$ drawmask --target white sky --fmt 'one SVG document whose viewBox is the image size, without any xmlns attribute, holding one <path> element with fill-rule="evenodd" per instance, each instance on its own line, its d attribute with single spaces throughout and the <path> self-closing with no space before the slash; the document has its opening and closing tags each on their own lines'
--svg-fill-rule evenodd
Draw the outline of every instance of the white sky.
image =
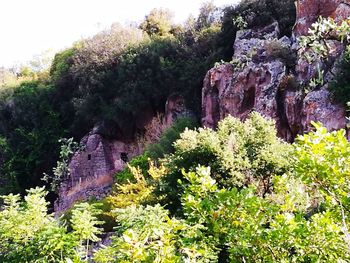
<svg viewBox="0 0 350 263">
<path fill-rule="evenodd" d="M 205 0 L 0 0 L 0 66 L 5 66 L 9 67 L 16 63 L 25 63 L 35 55 L 49 49 L 59 50 L 69 46 L 75 41 L 91 35 L 108 27 L 114 22 L 126 23 L 134 21 L 141 21 L 144 17 L 152 8 L 159 7 L 163 7 L 171 9 L 175 16 L 175 21 L 180 22 L 185 20 L 190 14 L 197 15 L 200 5 Z M 214 4 L 218 6 L 233 4 L 239 0 L 213 0 Z"/>
</svg>

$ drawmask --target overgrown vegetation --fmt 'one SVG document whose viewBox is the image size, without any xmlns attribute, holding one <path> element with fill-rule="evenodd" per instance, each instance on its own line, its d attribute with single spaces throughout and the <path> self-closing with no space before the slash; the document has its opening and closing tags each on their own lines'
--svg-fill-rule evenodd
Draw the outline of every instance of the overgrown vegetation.
<svg viewBox="0 0 350 263">
<path fill-rule="evenodd" d="M 96 211 L 93 206 L 86 204 L 78 205 L 74 211 L 71 221 L 73 231 L 68 231 L 65 223 L 54 218 L 52 214 L 47 213 L 48 202 L 44 200 L 47 192 L 40 188 L 36 188 L 28 191 L 24 201 L 20 201 L 19 195 L 10 195 L 3 197 L 4 203 L 0 212 L 0 239 L 1 243 L 0 248 L 0 258 L 1 262 L 13 263 L 22 262 L 87 262 L 87 253 L 90 249 L 89 244 L 90 241 L 98 241 L 99 239 L 96 235 L 100 233 L 97 227 L 99 223 L 96 219 Z"/>
<path fill-rule="evenodd" d="M 225 8 L 223 14 L 221 31 L 219 35 L 217 48 L 221 55 L 223 60 L 228 61 L 232 59 L 233 52 L 232 47 L 234 43 L 236 32 L 243 27 L 248 28 L 255 28 L 263 27 L 275 21 L 279 22 L 280 32 L 280 36 L 291 36 L 292 30 L 296 17 L 295 18 L 296 13 L 294 1 L 288 0 L 262 0 L 258 1 L 252 0 L 242 0 L 239 5 L 233 6 Z"/>
<path fill-rule="evenodd" d="M 329 133 L 319 124 L 314 124 L 315 131 L 298 137 L 294 145 L 288 145 L 277 139 L 271 122 L 254 113 L 244 124 L 233 118 L 222 120 L 217 131 L 205 129 L 185 131 L 175 145 L 175 152 L 156 166 L 152 162 L 145 178 L 140 168 L 130 167 L 135 179 L 117 186 L 117 191 L 109 197 L 109 220 L 116 226 L 111 244 L 92 250 L 93 243 L 99 240 L 100 229 L 96 205 L 81 203 L 73 209 L 70 221 L 71 231 L 60 221 L 47 214 L 47 203 L 44 199 L 45 192 L 40 188 L 29 190 L 23 204 L 19 200 L 19 196 L 11 195 L 3 197 L 5 203 L 0 212 L 0 257 L 3 262 L 15 262 L 19 260 L 33 262 L 86 262 L 92 257 L 95 262 L 208 262 L 347 262 L 350 258 L 348 233 L 349 197 L 350 144 L 346 139 L 344 130 Z M 184 154 L 185 145 L 191 155 L 191 163 L 185 171 L 186 161 L 178 162 L 177 170 L 182 172 L 175 183 L 167 185 L 170 190 L 178 189 L 177 217 L 166 208 L 176 205 L 169 197 L 171 190 L 159 196 L 159 190 L 173 173 L 170 164 Z M 223 151 L 228 159 L 202 159 L 206 152 L 215 155 Z"/>
<path fill-rule="evenodd" d="M 300 48 L 299 52 L 303 54 L 310 64 L 320 60 L 325 65 L 318 65 L 318 76 L 310 80 L 309 86 L 313 89 L 323 85 L 324 83 L 325 74 L 328 73 L 332 76 L 332 80 L 329 86 L 329 89 L 332 94 L 335 101 L 345 105 L 349 102 L 350 98 L 348 90 L 349 71 L 350 37 L 350 18 L 346 19 L 340 23 L 338 23 L 332 18 L 324 18 L 320 17 L 318 21 L 312 25 L 309 31 L 309 35 L 300 37 L 299 41 L 300 43 Z M 331 46 L 334 40 L 338 41 L 343 45 L 344 51 L 339 62 L 334 62 L 334 51 Z"/>
<path fill-rule="evenodd" d="M 20 189 L 23 194 L 25 188 L 32 187 L 42 184 L 41 179 L 44 173 L 53 167 L 58 157 L 59 147 L 58 140 L 64 136 L 65 132 L 60 121 L 59 114 L 54 108 L 50 101 L 53 97 L 54 90 L 54 86 L 45 84 L 35 81 L 21 83 L 18 87 L 1 89 L 0 96 L 0 133 L 6 143 L 7 147 L 1 148 L 4 158 L 2 168 L 4 174 L 11 178 L 12 184 L 18 184 L 19 189 L 12 189 L 13 192 Z"/>
<path fill-rule="evenodd" d="M 288 144 L 276 137 L 275 123 L 254 112 L 243 122 L 230 116 L 220 122 L 217 129 L 198 128 L 188 119 L 180 119 L 159 136 L 159 141 L 148 146 L 146 152 L 130 161 L 127 169 L 115 175 L 117 183 L 110 195 L 102 200 L 77 203 L 65 217 L 55 218 L 50 212 L 48 192 L 40 187 L 45 172 L 54 191 L 62 178 L 68 175 L 67 164 L 77 146 L 72 139 L 78 140 L 91 129 L 105 137 L 128 140 L 143 136 L 142 113 L 146 112 L 153 116 L 164 111 L 165 102 L 173 93 L 184 98 L 187 108 L 199 117 L 202 81 L 205 73 L 217 61 L 231 59 L 234 36 L 241 27 L 262 27 L 274 21 L 279 21 L 281 36 L 290 34 L 295 18 L 294 0 L 243 0 L 239 5 L 220 9 L 209 3 L 203 5 L 197 18 L 191 18 L 182 25 L 173 24 L 169 10 L 152 10 L 138 28 L 123 27 L 117 24 L 91 38 L 76 43 L 70 48 L 56 54 L 49 72 L 22 68 L 18 74 L 7 70 L 0 70 L 0 189 L 1 196 L 0 221 L 0 262 L 22 262 L 165 262 L 350 262 L 349 214 L 350 146 L 343 130 L 330 132 L 316 122 L 313 131 L 297 138 L 294 144 Z M 339 25 L 332 20 L 325 20 L 314 26 L 308 37 L 301 39 L 301 52 L 310 49 L 327 61 L 329 53 L 326 39 L 335 37 L 347 46 L 349 41 L 349 21 Z M 343 103 L 348 102 L 349 48 L 340 62 L 339 73 L 329 87 L 335 99 Z M 270 57 L 284 60 L 290 68 L 294 67 L 289 48 L 272 41 L 265 49 Z M 284 90 L 297 86 L 291 74 L 284 78 L 280 88 Z M 106 232 L 113 232 L 112 240 L 107 246 L 99 243 Z M 60 138 L 71 138 L 61 146 Z M 34 68 L 42 68 L 39 60 Z"/>
<path fill-rule="evenodd" d="M 169 156 L 165 162 L 169 171 L 160 184 L 159 189 L 159 195 L 163 195 L 167 196 L 166 205 L 174 214 L 180 206 L 179 193 L 181 193 L 181 187 L 177 181 L 182 178 L 181 169 L 190 170 L 194 170 L 199 165 L 211 167 L 211 176 L 217 181 L 219 189 L 224 188 L 241 187 L 250 183 L 253 183 L 260 186 L 261 195 L 265 195 L 271 191 L 271 178 L 275 175 L 280 175 L 284 173 L 289 164 L 288 159 L 290 152 L 290 146 L 277 138 L 275 128 L 273 122 L 265 122 L 261 116 L 257 114 L 253 114 L 250 119 L 243 123 L 236 119 L 230 117 L 219 123 L 217 131 L 205 128 L 199 128 L 198 131 L 192 130 L 186 130 L 175 144 L 175 153 Z"/>
</svg>

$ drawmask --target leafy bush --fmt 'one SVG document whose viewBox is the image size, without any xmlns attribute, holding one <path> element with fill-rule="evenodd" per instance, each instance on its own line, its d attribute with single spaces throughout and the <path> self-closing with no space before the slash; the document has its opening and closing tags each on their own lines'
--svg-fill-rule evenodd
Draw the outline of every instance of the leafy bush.
<svg viewBox="0 0 350 263">
<path fill-rule="evenodd" d="M 154 203 L 163 197 L 154 195 L 153 191 L 157 182 L 158 182 L 161 177 L 163 177 L 166 172 L 165 166 L 161 165 L 158 167 L 148 159 L 149 167 L 146 171 L 142 171 L 139 167 L 133 167 L 129 165 L 128 168 L 133 176 L 132 180 L 129 181 L 122 184 L 117 183 L 111 195 L 106 197 L 106 201 L 110 204 L 110 211 L 116 208 L 123 208 L 133 204 L 150 204 Z"/>
<path fill-rule="evenodd" d="M 287 186 L 284 190 L 277 188 L 283 184 L 275 185 L 275 192 L 282 192 L 282 203 L 277 203 L 274 195 L 268 195 L 264 197 L 258 196 L 254 184 L 240 189 L 236 188 L 218 190 L 218 186 L 215 180 L 211 177 L 209 168 L 199 167 L 196 172 L 184 173 L 187 182 L 184 186 L 185 191 L 181 198 L 185 213 L 186 222 L 200 223 L 206 226 L 205 236 L 213 238 L 213 242 L 217 248 L 221 248 L 226 252 L 221 254 L 226 256 L 221 257 L 221 261 L 238 262 L 332 262 L 348 260 L 350 255 L 344 240 L 345 236 L 342 230 L 340 221 L 330 212 L 313 214 L 309 219 L 303 216 L 305 211 L 297 209 L 292 212 L 285 209 L 285 203 L 294 198 L 294 192 Z M 299 194 L 303 191 L 299 188 Z"/>
<path fill-rule="evenodd" d="M 167 211 L 159 205 L 142 207 L 130 206 L 124 209 L 117 209 L 118 219 L 121 225 L 118 229 L 119 235 L 113 239 L 112 245 L 95 253 L 94 261 L 102 263 L 118 261 L 129 262 L 209 262 L 216 259 L 212 247 L 206 243 L 202 232 L 203 227 L 199 225 L 188 226 L 184 221 L 173 218 L 169 218 Z"/>
<path fill-rule="evenodd" d="M 126 183 L 135 179 L 131 168 L 134 167 L 141 170 L 143 175 L 147 177 L 147 172 L 149 168 L 149 157 L 148 152 L 144 152 L 144 153 L 138 156 L 134 157 L 122 171 L 115 174 L 114 176 L 117 183 L 120 184 Z"/>
<path fill-rule="evenodd" d="M 324 66 L 322 69 L 318 67 L 318 74 L 317 78 L 311 79 L 309 85 L 312 87 L 316 87 L 324 84 L 324 76 L 325 74 L 324 69 L 326 73 L 330 72 L 334 79 L 330 84 L 330 90 L 335 100 L 336 101 L 344 104 L 348 102 L 349 98 L 348 92 L 348 84 L 349 76 L 348 78 L 350 49 L 350 26 L 349 19 L 345 19 L 340 24 L 330 17 L 326 18 L 320 17 L 317 22 L 314 23 L 309 30 L 308 35 L 299 37 L 299 41 L 300 45 L 299 54 L 303 55 L 311 64 L 320 59 Z M 345 51 L 339 64 L 334 64 L 334 54 L 332 54 L 332 49 L 330 49 L 328 40 L 333 40 L 336 39 L 344 46 Z M 338 72 L 334 73 L 332 70 L 334 65 L 338 67 Z"/>
<path fill-rule="evenodd" d="M 212 175 L 221 187 L 229 188 L 234 186 L 241 187 L 251 182 L 259 186 L 259 191 L 263 195 L 271 191 L 271 178 L 275 175 L 282 175 L 290 166 L 290 158 L 291 146 L 277 138 L 274 122 L 266 120 L 257 113 L 253 113 L 244 123 L 235 118 L 229 117 L 219 123 L 217 131 L 205 128 L 200 128 L 197 130 L 187 130 L 181 134 L 181 138 L 174 144 L 175 148 L 175 153 L 169 156 L 166 165 L 170 171 L 164 178 L 159 188 L 160 193 L 167 196 L 167 207 L 174 211 L 180 208 L 178 197 L 180 190 L 177 184 L 178 179 L 182 179 L 181 169 L 190 170 L 194 169 L 199 165 L 210 166 L 212 170 Z"/>
<path fill-rule="evenodd" d="M 94 241 L 98 240 L 95 236 L 98 232 L 95 225 L 99 223 L 96 219 L 95 215 L 96 211 L 92 207 L 87 204 L 82 204 L 73 211 L 73 217 L 71 222 L 73 227 L 73 232 L 68 232 L 65 226 L 60 221 L 55 219 L 52 214 L 47 214 L 47 208 L 48 204 L 44 198 L 47 193 L 43 188 L 36 188 L 28 191 L 24 202 L 20 202 L 20 196 L 11 194 L 3 197 L 4 203 L 0 210 L 0 223 L 1 227 L 0 232 L 0 261 L 9 263 L 24 262 L 69 262 L 69 260 L 74 260 L 74 262 L 84 262 L 79 259 L 85 257 L 87 263 L 86 253 L 81 258 L 78 252 L 81 251 L 89 250 L 89 240 Z"/>
<path fill-rule="evenodd" d="M 46 174 L 46 172 L 41 180 L 45 181 L 50 184 L 50 189 L 54 192 L 58 191 L 59 186 L 63 179 L 66 179 L 70 175 L 69 170 L 69 162 L 74 153 L 80 149 L 79 144 L 73 141 L 73 138 L 65 139 L 66 138 L 58 140 L 60 144 L 61 142 L 61 147 L 60 151 L 59 160 L 57 163 L 56 167 L 53 168 L 52 173 L 53 174 Z"/>
<path fill-rule="evenodd" d="M 268 57 L 272 58 L 273 59 L 279 59 L 286 64 L 286 66 L 290 69 L 294 68 L 296 64 L 296 54 L 293 53 L 289 46 L 284 44 L 277 40 L 275 40 L 267 43 L 265 47 L 267 52 Z"/>
<path fill-rule="evenodd" d="M 116 225 L 116 215 L 114 211 L 117 208 L 124 208 L 133 205 L 144 205 L 157 203 L 163 197 L 154 195 L 154 190 L 156 185 L 159 180 L 166 172 L 165 168 L 161 165 L 158 167 L 147 158 L 147 159 L 142 160 L 142 166 L 131 166 L 131 161 L 128 166 L 121 174 L 123 176 L 127 175 L 126 181 L 121 181 L 118 173 L 117 182 L 113 188 L 112 193 L 101 201 L 95 201 L 94 203 L 101 206 L 102 213 L 99 218 L 106 222 L 103 226 L 105 230 L 111 231 Z M 138 163 L 138 156 L 132 160 L 136 160 L 134 164 Z M 145 166 L 144 160 L 148 163 Z M 145 158 L 142 155 L 141 158 Z"/>
<path fill-rule="evenodd" d="M 317 192 L 323 198 L 319 200 L 317 205 L 326 207 L 327 211 L 332 212 L 342 224 L 343 230 L 345 235 L 349 235 L 347 224 L 347 214 L 350 208 L 349 196 L 350 188 L 349 182 L 350 168 L 349 162 L 350 160 L 350 144 L 347 140 L 345 130 L 341 130 L 328 133 L 326 129 L 319 124 L 313 123 L 317 131 L 298 137 L 295 146 L 295 157 L 296 161 L 295 168 L 296 173 L 307 186 L 308 184 L 310 192 Z M 349 246 L 350 244 L 349 239 L 345 239 Z"/>
<path fill-rule="evenodd" d="M 157 160 L 164 157 L 165 155 L 173 153 L 175 151 L 174 144 L 175 141 L 180 138 L 180 134 L 186 129 L 194 129 L 196 125 L 195 121 L 190 118 L 180 118 L 174 122 L 171 127 L 167 128 L 160 137 L 159 142 L 148 145 L 146 149 L 146 154 L 153 160 Z"/>
</svg>

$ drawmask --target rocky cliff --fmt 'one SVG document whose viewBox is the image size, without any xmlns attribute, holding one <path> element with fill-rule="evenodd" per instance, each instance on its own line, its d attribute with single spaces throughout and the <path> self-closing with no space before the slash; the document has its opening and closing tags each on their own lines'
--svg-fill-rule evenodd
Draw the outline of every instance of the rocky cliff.
<svg viewBox="0 0 350 263">
<path fill-rule="evenodd" d="M 347 1 L 328 1 L 302 0 L 297 2 L 297 18 L 292 37 L 280 36 L 277 22 L 263 28 L 243 30 L 238 31 L 234 45 L 234 54 L 232 62 L 217 66 L 210 70 L 205 77 L 202 93 L 202 122 L 203 126 L 214 128 L 220 120 L 229 114 L 244 120 L 251 111 L 256 111 L 267 117 L 275 120 L 279 136 L 292 142 L 296 135 L 309 130 L 311 121 L 320 121 L 330 130 L 346 128 L 345 110 L 343 106 L 333 103 L 327 88 L 327 81 L 332 78 L 326 75 L 326 80 L 322 86 L 309 92 L 303 92 L 309 80 L 317 76 L 318 68 L 324 69 L 326 73 L 334 65 L 326 65 L 320 61 L 311 64 L 306 61 L 302 54 L 298 54 L 298 37 L 307 33 L 309 26 L 316 21 L 319 15 L 336 17 L 339 21 L 350 15 L 350 7 Z M 329 41 L 332 50 L 333 64 L 343 51 L 343 46 L 338 41 Z"/>
<path fill-rule="evenodd" d="M 155 116 L 147 121 L 145 117 L 145 130 L 144 134 L 132 141 L 114 140 L 103 138 L 98 132 L 98 126 L 94 129 L 81 140 L 84 149 L 74 154 L 69 164 L 69 177 L 64 179 L 59 188 L 58 195 L 59 196 L 55 203 L 55 211 L 59 213 L 71 207 L 74 202 L 81 200 L 86 200 L 92 197 L 99 199 L 106 196 L 110 191 L 114 181 L 114 174 L 125 168 L 127 162 L 144 151 L 145 146 L 147 142 L 153 142 L 158 139 L 162 131 L 168 127 L 178 118 L 189 113 L 184 106 L 184 99 L 180 96 L 174 95 L 169 97 L 166 103 L 164 116 Z"/>
</svg>

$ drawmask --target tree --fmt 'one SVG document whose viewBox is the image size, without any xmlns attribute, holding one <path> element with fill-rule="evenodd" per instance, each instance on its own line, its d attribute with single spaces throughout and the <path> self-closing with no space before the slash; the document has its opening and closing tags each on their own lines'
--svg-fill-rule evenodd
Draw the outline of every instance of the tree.
<svg viewBox="0 0 350 263">
<path fill-rule="evenodd" d="M 66 228 L 58 223 L 51 214 L 47 214 L 47 203 L 43 197 L 48 193 L 42 188 L 28 190 L 24 203 L 20 202 L 20 195 L 13 195 L 3 196 L 4 204 L 0 212 L 0 222 L 1 226 L 0 233 L 0 258 L 1 262 L 63 262 L 67 258 L 75 258 L 75 252 L 74 248 L 77 246 L 74 236 L 66 232 Z"/>
<path fill-rule="evenodd" d="M 346 242 L 350 250 L 350 234 L 348 228 L 349 220 L 350 202 L 349 198 L 350 188 L 349 179 L 350 181 L 350 144 L 346 138 L 345 130 L 334 131 L 330 133 L 327 132 L 327 129 L 318 123 L 313 123 L 316 129 L 315 131 L 297 138 L 295 148 L 295 154 L 296 164 L 295 169 L 298 175 L 309 187 L 309 191 L 317 191 L 323 198 L 320 200 L 318 205 L 324 204 L 326 209 L 334 214 L 342 224 L 342 230 L 344 233 Z"/>
<path fill-rule="evenodd" d="M 148 15 L 146 15 L 145 19 L 140 25 L 140 29 L 141 29 L 151 36 L 153 35 L 164 36 L 168 35 L 171 30 L 172 25 L 172 21 L 171 20 L 173 15 L 172 14 L 169 9 L 152 9 Z"/>
<path fill-rule="evenodd" d="M 85 203 L 80 203 L 75 205 L 72 211 L 72 216 L 70 222 L 71 222 L 73 231 L 72 234 L 78 237 L 79 247 L 79 253 L 82 259 L 83 257 L 88 263 L 88 257 L 90 250 L 90 241 L 95 242 L 100 241 L 100 238 L 96 235 L 101 234 L 101 229 L 97 227 L 104 222 L 98 220 L 97 216 L 100 212 L 96 205 Z"/>
<path fill-rule="evenodd" d="M 15 74 L 9 69 L 2 67 L 0 67 L 0 88 L 8 85 L 16 81 L 16 74 Z"/>
<path fill-rule="evenodd" d="M 221 18 L 222 12 L 222 10 L 214 5 L 212 1 L 211 2 L 207 2 L 203 3 L 202 4 L 200 8 L 198 17 L 196 23 L 196 28 L 198 31 L 204 28 L 208 28 L 214 24 L 219 24 Z"/>
<path fill-rule="evenodd" d="M 55 53 L 54 50 L 50 49 L 47 50 L 36 55 L 29 61 L 29 65 L 33 71 L 37 73 L 45 71 L 48 71 L 54 58 Z"/>
</svg>

